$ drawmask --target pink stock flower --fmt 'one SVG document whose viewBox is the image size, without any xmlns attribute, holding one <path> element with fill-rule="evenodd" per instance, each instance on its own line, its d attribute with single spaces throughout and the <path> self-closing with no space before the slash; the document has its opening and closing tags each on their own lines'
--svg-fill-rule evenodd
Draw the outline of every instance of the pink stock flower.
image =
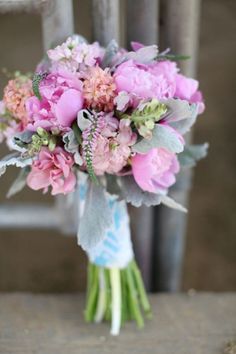
<svg viewBox="0 0 236 354">
<path fill-rule="evenodd" d="M 52 130 L 56 129 L 65 130 L 70 127 L 78 112 L 83 107 L 82 83 L 75 74 L 64 71 L 49 74 L 41 83 L 40 88 L 41 100 L 34 96 L 30 98 L 26 101 L 26 107 L 30 118 L 30 122 L 27 129 L 35 131 L 39 126 L 47 130 Z"/>
<path fill-rule="evenodd" d="M 112 118 L 112 113 L 104 115 L 102 125 L 103 127 L 100 133 L 93 143 L 92 159 L 93 165 L 94 170 L 96 175 L 102 175 L 105 173 L 116 174 L 122 170 L 126 166 L 131 155 L 131 147 L 136 141 L 137 135 L 131 131 L 133 130 L 130 127 L 130 121 L 125 119 L 119 121 L 119 120 L 113 117 Z M 86 130 L 82 137 L 86 137 Z"/>
<path fill-rule="evenodd" d="M 31 171 L 27 178 L 27 185 L 34 190 L 44 189 L 45 193 L 50 185 L 52 188 L 51 194 L 54 195 L 62 193 L 62 194 L 66 194 L 73 191 L 76 184 L 76 177 L 71 169 L 74 163 L 74 161 L 71 155 L 60 147 L 56 147 L 53 153 L 44 147 L 41 150 L 38 156 L 38 159 L 33 162 Z"/>
<path fill-rule="evenodd" d="M 87 67 L 91 67 L 96 65 L 101 59 L 104 53 L 102 49 L 97 42 L 91 44 L 83 43 L 79 43 L 78 37 L 69 37 L 65 42 L 53 49 L 48 50 L 47 54 L 49 58 L 52 62 L 52 70 L 56 71 L 59 69 L 65 69 L 74 72 L 85 69 Z"/>
<path fill-rule="evenodd" d="M 123 63 L 117 68 L 115 72 L 114 77 L 118 92 L 123 91 L 135 94 L 143 99 L 148 99 L 152 98 L 163 99 L 173 97 L 175 89 L 175 82 L 164 75 L 151 65 L 146 65 L 137 63 L 133 60 L 130 60 Z"/>
<path fill-rule="evenodd" d="M 137 154 L 133 156 L 131 162 L 133 175 L 136 182 L 142 190 L 154 193 L 161 194 L 166 194 L 170 186 L 174 184 L 176 180 L 175 176 L 179 171 L 180 167 L 176 155 L 163 148 L 155 148 L 157 149 L 152 149 L 146 154 Z"/>
</svg>

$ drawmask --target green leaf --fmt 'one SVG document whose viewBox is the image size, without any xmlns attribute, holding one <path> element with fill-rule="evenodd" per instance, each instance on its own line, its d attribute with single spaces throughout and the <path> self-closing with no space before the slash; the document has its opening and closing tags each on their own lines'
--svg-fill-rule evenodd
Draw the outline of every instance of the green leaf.
<svg viewBox="0 0 236 354">
<path fill-rule="evenodd" d="M 33 77 L 32 84 L 33 91 L 35 96 L 40 100 L 41 100 L 41 96 L 40 92 L 39 87 L 40 82 L 47 76 L 47 73 L 35 73 Z"/>
<path fill-rule="evenodd" d="M 154 129 L 155 123 L 156 122 L 157 122 L 164 116 L 167 111 L 167 106 L 163 103 L 161 103 L 156 99 L 155 98 L 150 101 L 146 102 L 141 102 L 137 108 L 130 115 L 126 114 L 124 114 L 120 117 L 127 118 L 133 122 L 139 133 L 139 134 L 145 138 L 150 139 L 152 136 L 152 130 Z"/>
<path fill-rule="evenodd" d="M 157 56 L 157 60 L 169 60 L 174 61 L 187 60 L 191 58 L 191 57 L 187 55 L 183 55 L 167 54 L 160 54 Z"/>
<path fill-rule="evenodd" d="M 113 221 L 111 209 L 109 205 L 109 201 L 107 197 L 104 189 L 100 186 L 96 185 L 89 180 L 89 186 L 86 197 L 84 212 L 80 221 L 79 226 L 78 233 L 78 237 L 79 243 L 84 250 L 88 251 L 94 247 L 105 237 L 105 233 L 107 229 L 111 226 Z"/>
<path fill-rule="evenodd" d="M 178 159 L 182 167 L 193 167 L 197 164 L 195 163 L 201 159 L 206 157 L 208 151 L 209 145 L 208 143 L 203 143 L 205 144 L 195 145 L 189 145 L 185 146 L 184 151 L 178 155 Z"/>
<path fill-rule="evenodd" d="M 21 169 L 17 177 L 14 181 L 7 193 L 7 198 L 9 198 L 21 191 L 25 186 L 26 184 L 26 180 L 30 170 L 28 167 L 24 167 L 26 168 Z"/>
<path fill-rule="evenodd" d="M 134 145 L 132 148 L 133 151 L 141 154 L 145 154 L 150 150 L 154 148 L 164 148 L 174 153 L 179 153 L 183 151 L 184 147 L 178 136 L 176 134 L 170 127 L 163 125 L 160 124 L 156 124 L 153 130 L 152 138 L 150 139 L 143 139 Z"/>
<path fill-rule="evenodd" d="M 129 203 L 136 207 L 140 207 L 141 205 L 152 206 L 159 205 L 161 202 L 161 195 L 153 193 L 143 191 L 137 184 L 134 179 L 133 176 L 124 176 L 120 178 L 121 189 L 122 191 L 122 197 Z"/>
</svg>

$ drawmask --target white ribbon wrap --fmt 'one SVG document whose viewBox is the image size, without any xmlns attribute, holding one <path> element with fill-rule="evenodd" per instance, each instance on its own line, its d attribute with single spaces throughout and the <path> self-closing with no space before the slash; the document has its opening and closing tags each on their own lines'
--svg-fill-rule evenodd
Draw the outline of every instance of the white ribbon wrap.
<svg viewBox="0 0 236 354">
<path fill-rule="evenodd" d="M 133 249 L 131 241 L 130 222 L 126 204 L 126 201 L 118 201 L 116 197 L 106 193 L 112 213 L 113 221 L 112 226 L 108 228 L 102 240 L 97 245 L 87 252 L 90 262 L 102 267 L 111 268 L 125 268 L 133 258 Z M 83 214 L 88 186 L 88 175 L 84 173 L 79 173 L 78 179 L 79 183 L 79 218 L 81 218 Z"/>
</svg>

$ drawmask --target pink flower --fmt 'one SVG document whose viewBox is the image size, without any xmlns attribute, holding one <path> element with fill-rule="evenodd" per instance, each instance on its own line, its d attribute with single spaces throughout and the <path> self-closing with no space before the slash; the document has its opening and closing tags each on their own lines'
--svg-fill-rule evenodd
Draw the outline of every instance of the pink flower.
<svg viewBox="0 0 236 354">
<path fill-rule="evenodd" d="M 47 148 L 43 147 L 38 155 L 38 159 L 33 162 L 31 171 L 27 178 L 27 183 L 29 187 L 35 190 L 44 189 L 45 193 L 50 185 L 52 188 L 51 194 L 54 195 L 62 193 L 62 194 L 66 194 L 73 191 L 76 184 L 76 177 L 71 169 L 74 163 L 74 161 L 71 155 L 60 147 L 56 147 L 54 151 L 50 152 Z"/>
<path fill-rule="evenodd" d="M 132 171 L 136 182 L 142 190 L 154 193 L 161 194 L 166 194 L 169 187 L 175 183 L 176 179 L 175 174 L 179 172 L 180 167 L 176 155 L 170 152 L 163 148 L 155 148 L 157 149 L 152 149 L 146 154 L 137 154 L 133 157 L 131 161 L 132 167 Z"/>
<path fill-rule="evenodd" d="M 101 119 L 100 125 L 102 128 L 100 132 L 93 142 L 92 149 L 92 162 L 94 171 L 96 175 L 103 175 L 104 173 L 117 174 L 126 166 L 131 155 L 131 146 L 135 143 L 137 138 L 136 134 L 132 132 L 130 125 L 130 121 L 125 119 L 121 120 L 120 121 L 112 116 L 112 113 L 103 115 Z M 86 129 L 83 133 L 84 141 L 86 144 L 87 132 Z"/>
<path fill-rule="evenodd" d="M 118 67 L 115 72 L 114 77 L 118 92 L 123 91 L 130 93 L 135 94 L 141 98 L 146 99 L 155 98 L 159 99 L 163 99 L 173 97 L 175 90 L 175 81 L 170 79 L 166 74 L 166 76 L 156 67 L 152 64 L 148 65 L 140 64 L 132 60 L 130 60 L 125 62 Z"/>
<path fill-rule="evenodd" d="M 51 73 L 41 82 L 40 87 L 41 100 L 34 96 L 30 98 L 26 101 L 26 107 L 30 118 L 30 122 L 28 126 L 28 130 L 35 130 L 39 127 L 49 130 L 57 129 L 64 130 L 70 126 L 76 117 L 77 113 L 83 106 L 82 83 L 75 74 L 64 71 L 61 71 L 57 73 Z"/>
<path fill-rule="evenodd" d="M 176 86 L 175 97 L 185 100 L 189 101 L 191 103 L 197 103 L 198 105 L 198 112 L 199 114 L 203 112 L 205 108 L 205 106 L 203 100 L 202 94 L 199 90 L 198 92 L 199 83 L 198 81 L 191 78 L 185 77 L 185 76 L 181 74 L 177 74 L 176 77 Z"/>
<path fill-rule="evenodd" d="M 53 49 L 49 49 L 47 53 L 52 62 L 52 68 L 54 71 L 60 69 L 68 70 L 72 72 L 80 71 L 88 67 L 95 66 L 101 59 L 104 54 L 102 49 L 97 42 L 90 44 L 84 43 L 80 43 L 78 37 L 74 36 L 75 37 L 69 37 L 65 42 Z"/>
</svg>

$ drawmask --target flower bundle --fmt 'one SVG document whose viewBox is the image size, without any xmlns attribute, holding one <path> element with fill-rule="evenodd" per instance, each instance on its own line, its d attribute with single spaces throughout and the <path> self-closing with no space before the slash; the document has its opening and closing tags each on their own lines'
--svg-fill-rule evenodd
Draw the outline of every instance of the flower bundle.
<svg viewBox="0 0 236 354">
<path fill-rule="evenodd" d="M 180 59 L 165 52 L 160 54 L 156 45 L 144 46 L 139 43 L 132 43 L 133 50 L 129 52 L 119 47 L 115 41 L 111 41 L 105 49 L 97 43 L 89 44 L 80 36 L 73 36 L 57 47 L 48 51 L 47 56 L 38 66 L 34 75 L 23 75 L 17 72 L 4 89 L 4 95 L 0 105 L 0 139 L 5 140 L 12 152 L 0 161 L 0 174 L 3 174 L 8 166 L 15 165 L 21 168 L 20 173 L 8 192 L 9 197 L 27 185 L 34 190 L 50 191 L 52 195 L 73 193 L 79 204 L 78 242 L 87 253 L 90 261 L 88 279 L 88 290 L 85 316 L 88 321 L 98 322 L 106 319 L 112 322 L 112 334 L 118 334 L 122 323 L 129 319 L 135 319 L 138 325 L 143 326 L 143 313 L 149 317 L 151 312 L 140 273 L 134 260 L 126 202 L 138 207 L 144 204 L 148 206 L 163 204 L 184 211 L 186 209 L 168 196 L 169 189 L 176 181 L 176 177 L 182 167 L 194 166 L 195 162 L 206 155 L 207 144 L 190 146 L 185 143 L 184 136 L 196 121 L 197 115 L 203 112 L 204 106 L 202 95 L 198 88 L 198 82 L 181 74 L 174 59 Z"/>
</svg>

